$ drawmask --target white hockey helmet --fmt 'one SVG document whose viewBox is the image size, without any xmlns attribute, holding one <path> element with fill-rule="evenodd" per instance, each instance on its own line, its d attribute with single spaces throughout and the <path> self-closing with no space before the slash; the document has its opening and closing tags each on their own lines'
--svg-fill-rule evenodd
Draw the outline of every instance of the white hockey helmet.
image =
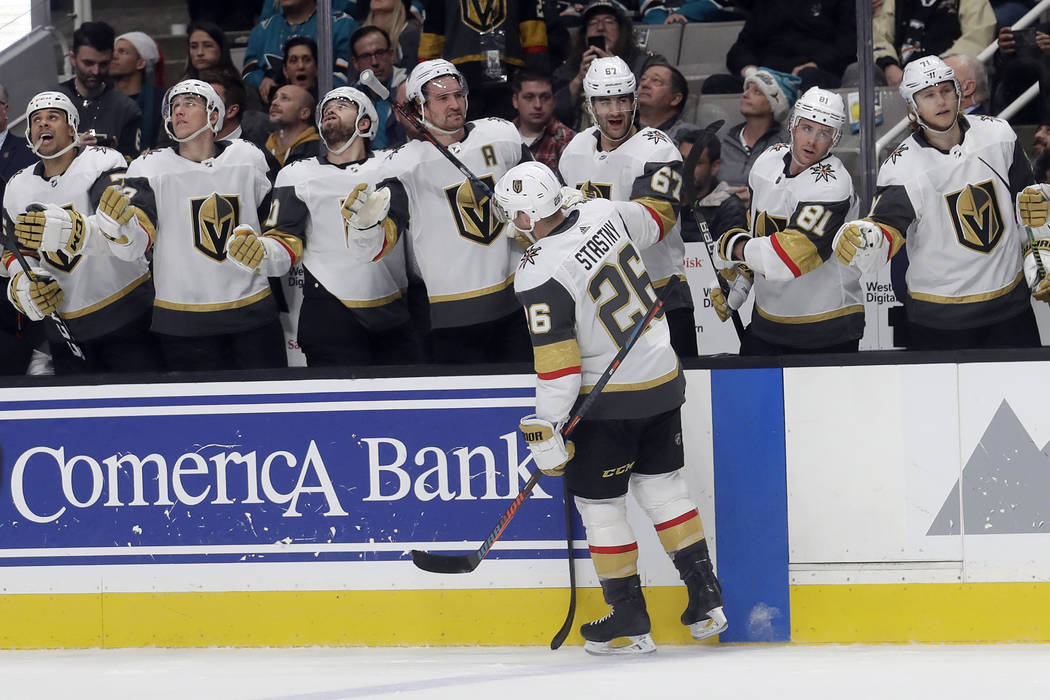
<svg viewBox="0 0 1050 700">
<path fill-rule="evenodd" d="M 406 82 L 406 96 L 409 101 L 417 103 L 421 108 L 425 102 L 424 86 L 432 80 L 445 76 L 453 76 L 458 80 L 460 87 L 466 95 L 469 91 L 468 86 L 464 77 L 454 64 L 444 59 L 431 59 L 420 63 L 414 67 Z"/>
<path fill-rule="evenodd" d="M 161 114 L 165 130 L 174 141 L 181 143 L 191 140 L 209 128 L 216 134 L 222 129 L 226 106 L 215 90 L 209 83 L 194 79 L 187 79 L 176 84 L 165 93 L 162 103 Z M 205 125 L 189 136 L 181 139 L 176 137 L 172 128 L 171 104 L 175 97 L 187 94 L 198 96 L 205 100 L 205 107 L 207 115 Z M 216 121 L 212 123 L 211 118 L 212 112 L 218 115 Z"/>
<path fill-rule="evenodd" d="M 500 222 L 509 222 L 516 229 L 534 241 L 531 234 L 536 222 L 550 216 L 559 210 L 562 203 L 561 184 L 554 172 L 547 166 L 537 161 L 526 161 L 508 170 L 497 183 L 494 192 L 494 211 Z M 518 229 L 513 220 L 522 212 L 528 215 L 530 222 L 528 230 Z"/>
<path fill-rule="evenodd" d="M 343 86 L 334 89 L 325 94 L 318 104 L 316 112 L 316 123 L 318 132 L 322 141 L 327 149 L 334 154 L 340 154 L 348 148 L 355 138 L 360 137 L 374 139 L 378 130 L 379 121 L 377 112 L 371 100 L 361 91 L 353 87 Z M 321 128 L 324 111 L 329 102 L 340 100 L 356 105 L 358 114 L 354 134 L 338 149 L 334 148 L 326 141 Z M 366 116 L 370 119 L 370 125 L 367 131 L 361 132 L 359 126 L 359 121 Z"/>
<path fill-rule="evenodd" d="M 793 131 L 802 118 L 821 124 L 829 126 L 834 129 L 832 148 L 839 142 L 843 129 L 847 123 L 844 101 L 839 94 L 817 87 L 811 87 L 795 102 L 789 129 Z"/>
<path fill-rule="evenodd" d="M 47 91 L 36 94 L 28 103 L 26 113 L 26 128 L 25 137 L 30 148 L 34 154 L 42 158 L 49 159 L 58 157 L 76 146 L 79 141 L 79 113 L 73 102 L 63 93 L 56 91 Z M 56 109 L 65 113 L 67 122 L 74 130 L 73 142 L 59 152 L 50 156 L 41 156 L 37 151 L 37 146 L 31 141 L 31 118 L 33 113 L 44 109 Z"/>
<path fill-rule="evenodd" d="M 590 65 L 583 81 L 583 87 L 585 96 L 589 102 L 592 97 L 611 96 L 636 93 L 637 82 L 633 73 L 627 63 L 617 56 L 595 58 Z"/>
<path fill-rule="evenodd" d="M 955 74 L 954 69 L 937 56 L 926 56 L 909 62 L 904 68 L 903 74 L 899 87 L 900 94 L 917 118 L 917 109 L 914 97 L 916 93 L 926 88 L 945 82 L 951 81 L 954 85 L 956 93 L 961 97 L 961 87 Z"/>
</svg>

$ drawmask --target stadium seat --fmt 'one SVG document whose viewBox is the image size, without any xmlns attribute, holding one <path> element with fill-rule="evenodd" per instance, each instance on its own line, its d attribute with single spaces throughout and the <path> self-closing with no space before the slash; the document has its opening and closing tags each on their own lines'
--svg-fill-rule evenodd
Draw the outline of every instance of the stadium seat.
<svg viewBox="0 0 1050 700">
<path fill-rule="evenodd" d="M 707 75 L 727 72 L 725 61 L 726 55 L 736 39 L 743 25 L 742 21 L 729 22 L 689 23 L 684 26 L 681 39 L 681 49 L 678 54 L 677 64 L 682 65 L 697 66 L 704 65 L 708 70 Z"/>
<path fill-rule="evenodd" d="M 660 25 L 643 25 L 639 24 L 634 27 L 635 36 L 640 46 L 644 47 L 647 51 L 664 56 L 670 64 L 677 64 L 682 40 L 682 24 Z"/>
</svg>

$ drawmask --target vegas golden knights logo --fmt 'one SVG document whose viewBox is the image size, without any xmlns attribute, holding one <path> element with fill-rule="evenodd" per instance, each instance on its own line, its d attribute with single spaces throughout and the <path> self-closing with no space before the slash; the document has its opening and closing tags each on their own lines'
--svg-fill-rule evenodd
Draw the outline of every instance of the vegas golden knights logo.
<svg viewBox="0 0 1050 700">
<path fill-rule="evenodd" d="M 233 230 L 239 223 L 239 195 L 220 195 L 216 193 L 206 198 L 191 199 L 191 214 L 194 231 L 194 246 L 206 255 L 220 262 L 226 259 L 225 249 L 226 243 Z"/>
<path fill-rule="evenodd" d="M 82 255 L 70 256 L 58 250 L 53 252 L 44 252 L 43 255 L 50 265 L 56 269 L 69 273 L 75 268 L 82 258 Z M 70 236 L 70 242 L 73 243 L 74 239 L 78 238 L 82 240 L 85 234 L 83 218 L 79 218 L 73 217 L 73 230 Z M 72 204 L 65 204 L 62 208 L 71 212 L 76 210 Z"/>
<path fill-rule="evenodd" d="M 464 23 L 471 28 L 480 33 L 488 32 L 500 26 L 506 19 L 506 0 L 460 0 L 460 14 Z"/>
<path fill-rule="evenodd" d="M 958 240 L 963 246 L 979 252 L 986 253 L 994 249 L 1002 237 L 1005 227 L 992 179 L 975 185 L 967 185 L 964 189 L 945 195 L 947 204 Z"/>
<path fill-rule="evenodd" d="M 753 230 L 756 236 L 769 236 L 775 233 L 786 230 L 788 222 L 788 217 L 782 217 L 772 216 L 763 211 L 758 213 Z"/>
<path fill-rule="evenodd" d="M 583 194 L 586 198 L 591 199 L 601 198 L 611 200 L 612 184 L 595 183 L 588 181 L 582 183 L 578 183 L 577 187 Z"/>
<path fill-rule="evenodd" d="M 488 197 L 479 192 L 480 202 L 477 198 L 468 179 L 445 189 L 446 196 L 461 236 L 479 244 L 488 245 L 498 238 L 503 231 L 504 225 L 498 221 L 494 215 Z M 494 179 L 492 175 L 486 175 L 479 178 L 491 191 L 494 187 Z"/>
</svg>

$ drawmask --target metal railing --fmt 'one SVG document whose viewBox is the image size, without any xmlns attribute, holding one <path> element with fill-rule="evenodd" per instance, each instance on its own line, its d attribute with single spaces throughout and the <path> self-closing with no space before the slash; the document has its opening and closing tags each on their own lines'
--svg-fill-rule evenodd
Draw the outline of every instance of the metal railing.
<svg viewBox="0 0 1050 700">
<path fill-rule="evenodd" d="M 875 143 L 875 157 L 885 149 L 898 144 L 901 133 L 907 129 L 909 120 L 904 118 L 886 132 Z M 1039 93 L 1039 84 L 1035 83 L 998 114 L 1000 118 L 1008 119 L 1013 116 Z M 1050 8 L 1050 0 L 1041 0 L 1012 26 L 1013 30 L 1023 29 L 1037 20 L 1042 13 Z M 978 54 L 977 59 L 986 64 L 998 48 L 998 42 L 994 41 Z"/>
</svg>

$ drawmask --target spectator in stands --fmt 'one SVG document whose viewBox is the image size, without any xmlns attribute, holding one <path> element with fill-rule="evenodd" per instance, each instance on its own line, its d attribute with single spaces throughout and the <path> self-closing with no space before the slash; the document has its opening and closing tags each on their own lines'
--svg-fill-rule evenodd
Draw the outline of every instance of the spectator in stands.
<svg viewBox="0 0 1050 700">
<path fill-rule="evenodd" d="M 315 99 L 308 91 L 296 85 L 286 85 L 277 89 L 269 111 L 271 125 L 275 129 L 266 140 L 265 147 L 282 167 L 296 160 L 318 156 L 321 140 L 314 124 Z"/>
<path fill-rule="evenodd" d="M 592 61 L 599 57 L 618 56 L 627 63 L 638 81 L 650 64 L 658 62 L 668 63 L 662 56 L 648 53 L 637 45 L 634 37 L 632 21 L 621 4 L 610 0 L 593 0 L 585 8 L 582 15 L 583 29 L 577 36 L 570 58 L 554 72 L 555 98 L 555 117 L 570 127 L 579 131 L 589 125 L 583 100 L 583 80 Z"/>
<path fill-rule="evenodd" d="M 275 15 L 283 16 L 284 12 L 282 5 L 281 0 L 263 0 L 259 22 L 261 22 Z M 358 4 L 357 0 L 330 0 L 333 15 L 340 13 L 344 13 L 355 17 Z"/>
<path fill-rule="evenodd" d="M 750 71 L 760 67 L 766 67 L 799 76 L 802 80 L 801 91 L 813 86 L 832 89 L 840 86 L 843 73 L 847 66 L 855 61 L 856 51 L 855 0 L 783 0 L 773 3 L 763 3 L 760 10 L 751 13 L 726 57 L 726 64 L 731 74 L 713 75 L 706 80 L 702 88 L 703 93 L 735 93 L 741 91 L 745 79 Z"/>
<path fill-rule="evenodd" d="M 225 111 L 222 128 L 217 133 L 216 140 L 246 139 L 263 149 L 272 128 L 267 115 L 261 112 L 246 109 L 247 96 L 245 87 L 238 70 L 230 69 L 208 68 L 200 71 L 200 79 L 210 84 L 216 91 L 225 104 Z"/>
<path fill-rule="evenodd" d="M 680 136 L 687 132 L 696 130 L 698 126 L 684 120 L 682 115 L 688 96 L 688 85 L 685 78 L 678 69 L 668 64 L 652 64 L 644 72 L 639 82 L 638 99 L 638 120 L 642 125 L 658 129 L 666 133 L 678 146 Z"/>
<path fill-rule="evenodd" d="M 75 77 L 58 85 L 57 89 L 70 97 L 80 112 L 81 146 L 101 145 L 115 148 L 127 157 L 136 157 L 140 151 L 140 132 L 142 113 L 133 100 L 123 93 L 115 90 L 109 79 L 109 71 L 114 49 L 115 33 L 111 26 L 103 22 L 84 22 L 73 33 L 73 46 L 70 57 Z"/>
<path fill-rule="evenodd" d="M 971 56 L 960 54 L 952 54 L 944 57 L 944 62 L 953 69 L 961 88 L 960 108 L 963 114 L 983 115 L 988 113 L 989 83 L 988 74 L 982 62 Z"/>
<path fill-rule="evenodd" d="M 8 302 L 0 302 L 0 375 L 25 375 L 35 346 L 43 339 L 39 334 L 39 324 L 26 323 Z M 7 182 L 21 169 L 30 165 L 36 160 L 22 135 L 10 132 L 8 123 L 9 119 L 9 97 L 6 87 L 0 83 L 0 202 L 2 202 Z"/>
<path fill-rule="evenodd" d="M 994 57 L 997 81 L 992 101 L 992 111 L 997 113 L 1006 107 L 1036 82 L 1040 83 L 1041 97 L 1022 108 L 1011 121 L 1018 123 L 1040 123 L 1050 118 L 1046 96 L 1050 90 L 1050 23 L 1042 23 L 1014 32 L 1009 26 L 1000 28 L 997 39 L 998 48 Z"/>
<path fill-rule="evenodd" d="M 787 139 L 784 121 L 788 116 L 797 96 L 799 81 L 797 77 L 769 70 L 758 70 L 750 74 L 746 80 L 741 100 L 740 112 L 746 121 L 736 125 L 721 135 L 721 176 L 746 202 L 749 198 L 747 187 L 749 172 L 754 161 L 771 145 Z"/>
<path fill-rule="evenodd" d="M 483 15 L 467 7 L 476 7 L 456 0 L 426 0 L 425 17 L 418 55 L 419 61 L 443 58 L 453 63 L 464 76 L 470 89 L 467 119 L 496 116 L 510 119 L 514 116 L 509 82 L 517 68 L 522 66 L 537 70 L 549 71 L 547 34 L 539 2 L 523 2 L 487 3 L 488 10 Z M 492 11 L 497 5 L 504 8 L 503 13 Z"/>
<path fill-rule="evenodd" d="M 280 79 L 282 66 L 277 64 L 283 54 L 283 48 L 288 39 L 298 35 L 317 39 L 317 0 L 280 0 L 283 13 L 272 16 L 262 21 L 253 28 L 246 53 L 242 76 L 246 84 L 257 91 L 261 99 L 265 102 Z M 346 85 L 350 36 L 357 27 L 357 22 L 351 16 L 339 13 L 332 16 L 332 38 L 334 69 L 334 85 Z"/>
<path fill-rule="evenodd" d="M 393 111 L 391 101 L 396 93 L 397 88 L 407 80 L 407 70 L 395 64 L 391 41 L 385 30 L 375 26 L 365 25 L 356 30 L 351 38 L 351 58 L 354 70 L 358 74 L 367 69 L 371 69 L 378 81 L 391 92 L 389 98 L 384 100 L 367 88 L 362 88 L 371 99 L 379 118 L 378 128 L 375 136 L 372 140 L 371 147 L 376 150 L 399 146 L 407 140 L 404 129 L 397 120 L 391 116 Z"/>
<path fill-rule="evenodd" d="M 743 16 L 734 11 L 731 2 L 708 0 L 645 0 L 640 11 L 643 24 L 667 24 L 697 22 L 709 22 L 730 21 L 739 19 Z"/>
<path fill-rule="evenodd" d="M 927 55 L 962 54 L 976 56 L 994 39 L 995 17 L 988 0 L 942 0 L 932 3 L 921 0 L 898 0 L 885 2 L 873 18 L 874 59 L 876 64 L 876 83 L 896 86 L 900 83 L 903 67 L 912 59 Z"/>
<path fill-rule="evenodd" d="M 515 76 L 512 82 L 512 103 L 518 115 L 514 120 L 523 141 L 527 145 L 534 158 L 556 171 L 562 152 L 576 133 L 554 118 L 554 96 L 551 76 L 522 69 Z"/>
<path fill-rule="evenodd" d="M 35 158 L 29 148 L 22 134 L 12 134 L 9 130 L 9 96 L 5 86 L 0 83 L 0 202 L 2 202 L 4 191 L 6 184 L 14 174 L 23 168 L 35 162 Z"/>
<path fill-rule="evenodd" d="M 989 0 L 996 17 L 997 27 L 1008 27 L 1014 24 L 1031 9 L 1035 6 L 1036 0 Z"/>
<path fill-rule="evenodd" d="M 1050 151 L 1050 121 L 1040 125 L 1036 131 L 1033 138 L 1032 150 L 1035 156 L 1039 156 L 1046 152 Z"/>
<path fill-rule="evenodd" d="M 718 178 L 721 162 L 721 143 L 716 131 L 721 121 L 714 125 L 684 133 L 678 147 L 684 158 L 683 171 L 684 179 L 688 180 L 689 169 L 692 168 L 692 189 L 683 187 L 683 201 L 686 205 L 680 218 L 683 238 L 686 242 L 703 240 L 695 218 L 690 212 L 690 203 L 697 208 L 707 223 L 713 239 L 717 240 L 723 233 L 734 227 L 746 227 L 747 206 L 728 184 Z"/>
<path fill-rule="evenodd" d="M 410 15 L 406 3 L 401 0 L 372 0 L 362 21 L 362 26 L 372 26 L 383 30 L 389 38 L 390 45 L 396 48 L 394 64 L 408 71 L 418 62 L 418 55 L 421 36 L 421 24 Z"/>
<path fill-rule="evenodd" d="M 123 34 L 115 39 L 113 58 L 110 67 L 110 74 L 114 81 L 114 88 L 134 100 L 142 113 L 141 149 L 155 148 L 161 131 L 160 112 L 164 89 L 160 52 L 154 40 L 144 33 L 135 31 Z"/>
<path fill-rule="evenodd" d="M 196 22 L 189 26 L 187 32 L 187 67 L 182 79 L 199 79 L 201 70 L 209 68 L 228 69 L 240 72 L 232 60 L 227 39 L 223 31 L 217 25 L 207 22 Z"/>
<path fill-rule="evenodd" d="M 316 100 L 318 88 L 318 49 L 316 41 L 310 37 L 296 36 L 288 40 L 283 47 L 283 53 L 284 63 L 282 69 L 285 84 L 296 85 L 308 91 Z"/>
</svg>

